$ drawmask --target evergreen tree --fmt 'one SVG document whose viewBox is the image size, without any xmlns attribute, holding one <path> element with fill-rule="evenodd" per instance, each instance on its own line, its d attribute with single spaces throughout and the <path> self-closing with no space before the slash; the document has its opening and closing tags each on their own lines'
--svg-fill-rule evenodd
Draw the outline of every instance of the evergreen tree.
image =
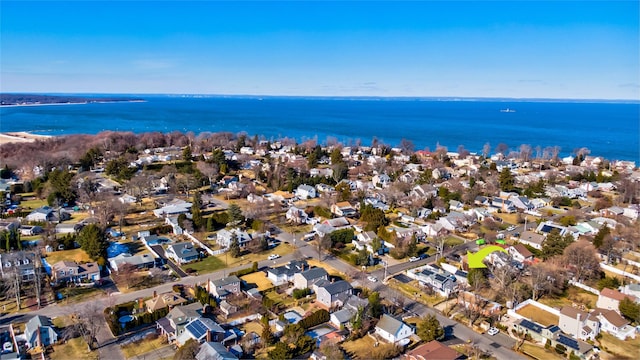
<svg viewBox="0 0 640 360">
<path fill-rule="evenodd" d="M 382 305 L 380 301 L 380 297 L 379 293 L 374 291 L 368 296 L 369 306 L 369 315 L 373 318 L 378 318 L 382 315 L 383 311 L 383 309 Z"/>
<path fill-rule="evenodd" d="M 91 224 L 84 227 L 80 232 L 78 237 L 78 241 L 82 249 L 94 260 L 102 260 L 106 259 L 106 250 L 109 244 L 108 243 L 101 228 L 94 224 Z"/>
<path fill-rule="evenodd" d="M 444 329 L 440 324 L 435 315 L 427 314 L 417 325 L 417 334 L 421 340 L 428 342 L 434 340 L 440 340 L 444 338 L 445 333 Z"/>
<path fill-rule="evenodd" d="M 562 255 L 564 251 L 574 240 L 572 235 L 568 233 L 564 236 L 560 235 L 559 229 L 553 229 L 547 236 L 543 243 L 542 250 L 542 258 L 545 260 L 557 255 Z"/>
<path fill-rule="evenodd" d="M 600 248 L 603 244 L 604 243 L 604 239 L 610 234 L 610 230 L 608 226 L 604 225 L 599 229 L 599 230 L 597 234 L 595 235 L 593 240 L 593 244 L 596 248 Z"/>
<path fill-rule="evenodd" d="M 195 193 L 194 198 L 191 210 L 192 215 L 192 219 L 194 226 L 196 229 L 200 229 L 204 225 L 204 221 L 200 208 L 202 204 L 201 203 L 201 197 L 199 191 Z"/>
<path fill-rule="evenodd" d="M 508 167 L 504 167 L 500 173 L 499 175 L 499 179 L 500 189 L 504 191 L 510 191 L 514 190 L 515 180 L 509 168 Z"/>
<path fill-rule="evenodd" d="M 241 224 L 245 219 L 242 213 L 242 211 L 240 207 L 236 204 L 230 204 L 228 210 L 227 210 L 229 221 L 232 224 Z"/>
<path fill-rule="evenodd" d="M 241 252 L 239 244 L 237 235 L 233 233 L 231 240 L 231 242 L 229 248 L 229 252 L 232 257 L 235 258 L 239 257 Z"/>
</svg>

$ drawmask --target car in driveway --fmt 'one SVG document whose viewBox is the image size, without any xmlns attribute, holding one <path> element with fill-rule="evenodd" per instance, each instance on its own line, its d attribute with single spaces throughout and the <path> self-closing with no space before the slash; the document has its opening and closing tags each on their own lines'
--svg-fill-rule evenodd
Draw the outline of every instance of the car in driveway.
<svg viewBox="0 0 640 360">
<path fill-rule="evenodd" d="M 409 258 L 409 262 L 413 262 L 418 261 L 422 258 L 418 257 L 414 256 L 414 257 Z"/>
<path fill-rule="evenodd" d="M 488 335 L 493 336 L 499 333 L 499 329 L 498 329 L 495 327 L 491 327 L 487 332 Z"/>
<path fill-rule="evenodd" d="M 272 254 L 268 256 L 268 260 L 274 260 L 280 258 L 280 255 L 276 254 Z"/>
<path fill-rule="evenodd" d="M 368 276 L 367 279 L 372 282 L 377 282 L 377 278 L 376 278 L 373 276 Z"/>
<path fill-rule="evenodd" d="M 508 231 L 512 231 L 516 229 L 516 226 L 514 225 L 509 226 L 506 230 Z"/>
</svg>

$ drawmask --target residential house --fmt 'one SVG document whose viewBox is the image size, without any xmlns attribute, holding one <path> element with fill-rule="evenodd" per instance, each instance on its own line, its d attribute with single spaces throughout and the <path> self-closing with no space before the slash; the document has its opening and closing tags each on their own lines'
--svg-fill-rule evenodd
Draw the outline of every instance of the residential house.
<svg viewBox="0 0 640 360">
<path fill-rule="evenodd" d="M 22 281 L 30 281 L 34 279 L 35 275 L 36 256 L 34 252 L 19 251 L 15 252 L 5 253 L 0 254 L 0 275 L 4 278 L 12 277 L 15 276 L 16 272 Z"/>
<path fill-rule="evenodd" d="M 510 246 L 507 250 L 509 254 L 513 259 L 513 260 L 517 261 L 521 263 L 530 263 L 533 261 L 534 257 L 533 253 L 527 249 L 524 245 L 520 244 L 515 244 L 517 245 Z"/>
<path fill-rule="evenodd" d="M 296 196 L 302 199 L 307 199 L 314 198 L 317 196 L 315 187 L 308 185 L 304 184 L 299 186 L 298 187 L 295 192 Z"/>
<path fill-rule="evenodd" d="M 355 295 L 350 295 L 341 309 L 330 314 L 330 322 L 338 328 L 340 328 L 343 326 L 350 327 L 350 322 L 357 314 L 360 309 L 365 309 L 368 304 L 368 299 L 359 297 Z"/>
<path fill-rule="evenodd" d="M 170 343 L 176 340 L 177 336 L 181 335 L 184 331 L 184 326 L 188 323 L 195 319 L 202 317 L 203 313 L 203 307 L 198 301 L 187 305 L 177 306 L 173 307 L 166 316 L 156 321 L 156 327 L 160 332 L 162 336 L 166 336 L 169 343 Z"/>
<path fill-rule="evenodd" d="M 296 224 L 306 224 L 308 220 L 308 214 L 302 209 L 300 209 L 294 206 L 291 206 L 287 211 L 285 215 L 285 218 L 290 221 Z"/>
<path fill-rule="evenodd" d="M 57 223 L 55 227 L 55 233 L 58 234 L 71 234 L 79 232 L 83 227 L 83 224 L 79 223 Z"/>
<path fill-rule="evenodd" d="M 34 210 L 25 217 L 27 222 L 41 222 L 58 221 L 62 221 L 70 219 L 70 214 L 63 210 L 57 211 L 53 208 L 48 206 L 44 206 Z"/>
<path fill-rule="evenodd" d="M 197 360 L 237 360 L 238 358 L 235 354 L 229 351 L 222 343 L 217 342 L 213 342 L 205 341 L 200 347 L 199 351 L 194 358 Z"/>
<path fill-rule="evenodd" d="M 461 291 L 458 295 L 457 304 L 463 306 L 464 308 L 473 310 L 481 314 L 486 317 L 488 317 L 499 314 L 502 308 L 501 304 L 487 299 L 477 294 L 472 293 L 468 291 Z"/>
<path fill-rule="evenodd" d="M 179 346 L 184 345 L 188 340 L 193 339 L 200 343 L 207 341 L 212 341 L 221 342 L 224 340 L 225 330 L 213 320 L 208 318 L 196 318 L 184 326 L 185 331 L 181 334 L 177 336 L 176 341 Z"/>
<path fill-rule="evenodd" d="M 516 208 L 525 211 L 531 211 L 535 209 L 535 205 L 526 197 L 522 196 L 513 196 L 509 198 L 509 199 Z"/>
<path fill-rule="evenodd" d="M 154 291 L 153 297 L 150 299 L 145 301 L 145 306 L 148 312 L 152 313 L 158 310 L 165 308 L 171 309 L 176 306 L 180 305 L 188 301 L 178 294 L 173 292 L 169 292 L 161 294 L 158 294 Z"/>
<path fill-rule="evenodd" d="M 44 232 L 43 228 L 39 226 L 33 226 L 23 225 L 21 226 L 20 227 L 20 234 L 24 236 L 32 236 L 37 235 L 43 232 Z"/>
<path fill-rule="evenodd" d="M 448 230 L 446 229 L 442 223 L 438 222 L 434 223 L 428 223 L 425 225 L 421 227 L 421 231 L 428 237 L 435 237 L 440 236 L 446 234 Z"/>
<path fill-rule="evenodd" d="M 321 286 L 319 283 L 316 289 L 316 298 L 319 303 L 329 308 L 342 306 L 351 294 L 353 289 L 350 283 L 343 280 L 332 282 L 323 282 Z"/>
<path fill-rule="evenodd" d="M 288 263 L 284 265 L 278 267 L 272 268 L 267 269 L 267 278 L 276 286 L 278 286 L 290 282 L 294 281 L 294 275 L 303 271 L 309 268 L 307 262 L 303 260 L 293 260 Z"/>
<path fill-rule="evenodd" d="M 239 294 L 241 291 L 241 280 L 237 276 L 233 275 L 227 277 L 215 280 L 209 280 L 208 285 L 208 289 L 209 293 L 219 299 L 223 299 L 232 294 Z"/>
<path fill-rule="evenodd" d="M 19 222 L 17 221 L 6 221 L 2 220 L 1 222 L 0 220 L 0 231 L 5 231 L 9 232 L 13 230 L 18 230 L 21 226 Z"/>
<path fill-rule="evenodd" d="M 179 264 L 185 264 L 199 259 L 199 254 L 191 242 L 183 242 L 169 245 L 165 251 L 165 255 Z"/>
<path fill-rule="evenodd" d="M 616 311 L 596 308 L 593 314 L 600 320 L 600 330 L 610 334 L 623 341 L 628 338 L 635 339 L 636 332 L 636 328 L 630 325 L 630 322 L 617 313 Z"/>
<path fill-rule="evenodd" d="M 355 216 L 357 213 L 356 209 L 348 202 L 346 201 L 342 201 L 344 202 L 339 202 L 331 206 L 331 212 L 335 215 L 339 217 L 348 217 Z"/>
<path fill-rule="evenodd" d="M 164 206 L 158 209 L 153 210 L 154 215 L 159 218 L 162 218 L 168 216 L 177 216 L 181 214 L 190 214 L 192 203 L 179 199 L 173 199 L 172 201 L 166 202 Z"/>
<path fill-rule="evenodd" d="M 52 265 L 52 274 L 53 280 L 59 283 L 66 282 L 96 281 L 100 280 L 100 268 L 96 262 L 85 263 L 83 264 L 78 264 L 74 261 L 70 261 L 62 260 Z"/>
<path fill-rule="evenodd" d="M 596 316 L 573 307 L 569 306 L 565 306 L 560 309 L 559 322 L 559 327 L 563 332 L 581 340 L 594 340 L 600 330 L 600 325 L 599 320 Z"/>
<path fill-rule="evenodd" d="M 372 182 L 375 187 L 385 188 L 389 186 L 391 183 L 391 178 L 386 174 L 377 174 L 372 177 Z"/>
<path fill-rule="evenodd" d="M 550 340 L 555 338 L 559 334 L 561 333 L 561 329 L 555 325 L 550 325 L 546 327 L 534 322 L 524 318 L 516 321 L 513 325 L 515 331 L 521 333 L 529 335 L 533 340 L 544 343 L 548 339 Z"/>
<path fill-rule="evenodd" d="M 521 235 L 519 239 L 520 244 L 521 243 L 526 244 L 536 249 L 541 250 L 545 238 L 543 235 L 530 231 L 524 231 Z"/>
<path fill-rule="evenodd" d="M 603 288 L 600 293 L 597 300 L 596 305 L 597 308 L 612 310 L 619 313 L 619 306 L 620 302 L 626 297 L 632 298 L 631 297 L 620 292 L 620 291 L 608 288 Z"/>
<path fill-rule="evenodd" d="M 547 222 L 541 222 L 536 229 L 536 233 L 537 232 L 546 236 L 552 231 L 557 229 L 559 233 L 562 237 L 563 236 L 568 232 L 567 227 L 562 226 L 554 223 L 550 221 L 545 221 Z"/>
<path fill-rule="evenodd" d="M 416 271 L 410 270 L 407 272 L 409 276 L 418 280 L 421 285 L 430 287 L 441 295 L 447 297 L 453 291 L 456 286 L 456 282 L 455 277 L 433 267 L 426 267 L 421 270 Z"/>
<path fill-rule="evenodd" d="M 413 187 L 409 193 L 409 197 L 416 199 L 425 199 L 425 200 L 430 197 L 434 197 L 437 195 L 437 191 L 435 187 L 431 185 L 427 184 L 420 184 L 422 185 L 417 185 Z"/>
<path fill-rule="evenodd" d="M 138 270 L 147 269 L 153 268 L 155 264 L 155 260 L 150 254 L 132 255 L 127 253 L 123 253 L 108 259 L 111 269 L 117 272 L 126 264 L 131 266 Z"/>
<path fill-rule="evenodd" d="M 409 351 L 400 358 L 403 360 L 459 360 L 466 359 L 466 356 L 447 346 L 436 340 L 432 340 Z"/>
<path fill-rule="evenodd" d="M 247 246 L 245 245 L 253 239 L 247 232 L 242 230 L 238 228 L 234 228 L 229 230 L 223 229 L 219 231 L 216 235 L 216 242 L 223 247 L 229 247 L 234 237 L 235 237 L 241 247 Z"/>
<path fill-rule="evenodd" d="M 396 343 L 411 336 L 415 333 L 415 329 L 402 321 L 391 316 L 387 314 L 383 314 L 378 322 L 375 327 L 375 333 L 382 338 L 390 343 Z"/>
<path fill-rule="evenodd" d="M 25 328 L 25 337 L 30 348 L 41 347 L 46 347 L 56 343 L 58 339 L 58 335 L 54 327 L 51 322 L 51 319 L 45 316 L 36 315 L 27 322 Z"/>
<path fill-rule="evenodd" d="M 294 288 L 299 289 L 303 289 L 307 288 L 312 289 L 313 285 L 322 280 L 328 280 L 328 273 L 324 268 L 320 267 L 316 267 L 294 274 L 293 277 Z"/>
</svg>

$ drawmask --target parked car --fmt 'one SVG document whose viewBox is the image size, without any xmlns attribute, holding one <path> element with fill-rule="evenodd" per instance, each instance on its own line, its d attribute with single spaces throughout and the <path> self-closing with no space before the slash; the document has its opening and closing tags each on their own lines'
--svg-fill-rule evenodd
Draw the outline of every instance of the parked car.
<svg viewBox="0 0 640 360">
<path fill-rule="evenodd" d="M 280 255 L 276 254 L 272 254 L 268 256 L 268 260 L 274 260 L 280 258 Z"/>
<path fill-rule="evenodd" d="M 414 256 L 414 257 L 409 258 L 409 262 L 413 262 L 418 261 L 422 258 L 418 257 Z"/>
<path fill-rule="evenodd" d="M 376 278 L 373 276 L 368 276 L 367 279 L 372 282 L 377 282 L 377 278 Z"/>
<path fill-rule="evenodd" d="M 499 333 L 499 329 L 495 328 L 496 327 L 491 327 L 487 332 L 487 334 L 493 336 Z"/>
<path fill-rule="evenodd" d="M 507 230 L 508 231 L 512 231 L 516 229 L 516 226 L 514 225 L 512 225 L 508 227 Z"/>
</svg>

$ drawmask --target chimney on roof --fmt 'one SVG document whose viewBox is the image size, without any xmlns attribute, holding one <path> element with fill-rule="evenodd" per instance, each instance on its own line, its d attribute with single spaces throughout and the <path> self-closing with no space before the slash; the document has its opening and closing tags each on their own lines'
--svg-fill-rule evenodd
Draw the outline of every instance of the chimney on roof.
<svg viewBox="0 0 640 360">
<path fill-rule="evenodd" d="M 157 296 L 157 292 L 155 289 L 153 292 L 153 298 L 156 298 Z"/>
<path fill-rule="evenodd" d="M 206 334 L 206 341 L 208 342 L 212 342 L 212 337 L 211 330 L 207 329 Z"/>
</svg>

